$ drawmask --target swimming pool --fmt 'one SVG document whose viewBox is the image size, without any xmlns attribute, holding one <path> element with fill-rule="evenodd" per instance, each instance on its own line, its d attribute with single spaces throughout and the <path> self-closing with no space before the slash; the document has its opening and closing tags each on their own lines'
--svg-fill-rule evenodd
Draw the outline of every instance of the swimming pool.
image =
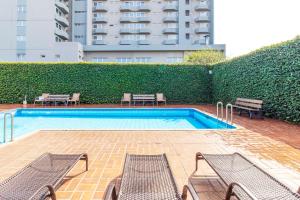
<svg viewBox="0 0 300 200">
<path fill-rule="evenodd" d="M 219 120 L 203 113 L 198 110 L 190 108 L 170 108 L 166 109 L 154 108 L 128 108 L 124 109 L 114 108 L 68 108 L 55 108 L 51 109 L 45 108 L 31 109 L 18 109 L 11 111 L 14 115 L 14 138 L 19 137 L 38 130 L 189 130 L 212 129 L 233 129 L 234 127 Z M 11 124 L 8 115 L 7 120 L 7 140 L 10 140 L 10 132 Z M 3 133 L 3 113 L 0 113 L 0 133 Z M 0 134 L 0 141 L 3 142 L 3 134 Z"/>
</svg>

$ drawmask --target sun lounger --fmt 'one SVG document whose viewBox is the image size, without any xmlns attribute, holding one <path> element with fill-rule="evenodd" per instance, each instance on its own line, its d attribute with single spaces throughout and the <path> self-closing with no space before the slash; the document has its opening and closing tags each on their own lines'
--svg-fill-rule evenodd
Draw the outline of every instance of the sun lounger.
<svg viewBox="0 0 300 200">
<path fill-rule="evenodd" d="M 227 189 L 224 199 L 227 200 L 234 196 L 241 200 L 249 200 L 247 199 L 256 200 L 280 200 L 300 200 L 300 195 L 291 191 L 291 190 L 269 174 L 253 163 L 240 154 L 238 153 L 221 155 L 215 154 L 206 154 L 196 153 L 196 166 L 195 173 L 198 169 L 198 160 L 205 160 L 220 178 L 224 184 Z M 189 182 L 192 187 L 191 181 L 194 177 L 195 179 L 194 174 L 189 178 Z M 192 192 L 195 193 L 195 190 Z"/>
<path fill-rule="evenodd" d="M 76 104 L 80 104 L 80 93 L 73 93 L 73 97 L 72 95 L 71 99 L 68 100 L 68 105 L 70 103 L 74 103 L 76 106 Z"/>
<path fill-rule="evenodd" d="M 182 195 L 180 195 L 171 170 L 165 154 L 161 155 L 127 155 L 126 157 L 119 190 L 117 193 L 117 181 L 115 181 L 109 185 L 105 195 L 105 200 L 155 200 L 181 200 L 187 198 L 187 191 L 189 190 L 188 186 L 185 186 Z M 193 199 L 198 199 L 198 197 L 194 195 Z"/>
<path fill-rule="evenodd" d="M 55 192 L 63 181 L 63 179 L 79 160 L 86 160 L 86 172 L 88 169 L 88 158 L 87 154 L 63 155 L 46 153 L 41 156 L 18 172 L 0 184 L 0 199 L 5 199 L 10 200 L 17 199 L 19 200 L 24 199 L 45 199 L 49 197 L 54 200 L 56 199 Z"/>
<path fill-rule="evenodd" d="M 123 103 L 128 103 L 129 107 L 131 104 L 131 93 L 124 93 L 124 94 L 121 100 L 121 105 L 122 107 Z"/>
<path fill-rule="evenodd" d="M 41 102 L 43 105 L 45 101 L 49 96 L 49 93 L 43 93 L 42 96 L 40 96 L 36 98 L 35 97 L 34 104 L 36 104 L 37 102 Z"/>
</svg>

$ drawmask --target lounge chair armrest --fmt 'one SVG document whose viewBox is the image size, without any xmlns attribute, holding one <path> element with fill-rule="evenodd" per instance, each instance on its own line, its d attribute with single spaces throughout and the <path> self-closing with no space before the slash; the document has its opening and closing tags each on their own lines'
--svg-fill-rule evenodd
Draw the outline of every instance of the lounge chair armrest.
<svg viewBox="0 0 300 200">
<path fill-rule="evenodd" d="M 196 192 L 192 192 L 194 191 L 193 187 L 192 189 L 191 186 L 187 185 L 184 185 L 183 188 L 182 196 L 181 196 L 183 200 L 186 200 L 187 198 L 187 193 L 188 191 L 191 195 L 193 200 L 199 200 L 201 199 L 197 196 Z"/>
<path fill-rule="evenodd" d="M 233 189 L 237 187 L 244 191 L 252 200 L 258 200 L 252 193 L 252 192 L 248 190 L 245 186 L 239 183 L 234 182 L 232 183 L 228 186 L 227 192 L 226 190 L 226 195 L 225 200 L 230 200 L 231 197 L 233 193 Z"/>
<path fill-rule="evenodd" d="M 116 186 L 116 182 L 111 182 L 113 183 L 110 183 L 106 191 L 104 196 L 104 200 L 117 200 Z"/>
<path fill-rule="evenodd" d="M 198 162 L 199 160 L 203 160 L 204 158 L 201 152 L 197 152 L 195 158 L 195 173 L 198 169 Z"/>
<path fill-rule="evenodd" d="M 52 200 L 56 200 L 55 190 L 54 190 L 53 186 L 49 185 L 45 185 L 41 187 L 30 197 L 30 200 L 34 198 L 40 191 L 46 188 L 48 189 L 49 193 L 47 196 L 51 198 Z"/>
</svg>

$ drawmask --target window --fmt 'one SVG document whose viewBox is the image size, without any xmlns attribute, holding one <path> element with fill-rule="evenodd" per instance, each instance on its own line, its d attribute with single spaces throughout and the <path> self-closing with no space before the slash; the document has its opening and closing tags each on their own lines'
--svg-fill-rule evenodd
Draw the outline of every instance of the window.
<svg viewBox="0 0 300 200">
<path fill-rule="evenodd" d="M 208 12 L 201 12 L 199 13 L 200 17 L 207 17 L 208 16 Z"/>
<path fill-rule="evenodd" d="M 26 40 L 25 36 L 17 36 L 16 40 L 17 38 L 17 41 L 25 41 Z"/>
<path fill-rule="evenodd" d="M 85 37 L 82 35 L 75 35 L 75 37 L 76 39 L 83 38 Z"/>
<path fill-rule="evenodd" d="M 21 53 L 17 54 L 17 60 L 19 61 L 23 61 L 25 58 L 26 54 L 24 53 Z"/>
<path fill-rule="evenodd" d="M 176 12 L 166 12 L 168 17 L 177 17 L 178 15 L 178 13 Z"/>
<path fill-rule="evenodd" d="M 179 63 L 183 61 L 183 58 L 181 57 L 168 57 L 167 59 L 167 63 Z"/>
<path fill-rule="evenodd" d="M 150 57 L 137 57 L 135 60 L 135 62 L 140 63 L 149 63 L 151 59 Z"/>
<path fill-rule="evenodd" d="M 16 25 L 20 27 L 25 26 L 25 21 L 21 20 L 18 20 L 16 24 Z"/>
<path fill-rule="evenodd" d="M 94 17 L 103 17 L 105 15 L 102 13 L 94 13 Z"/>
<path fill-rule="evenodd" d="M 190 2 L 191 1 L 187 0 L 185 1 L 186 5 L 189 5 Z"/>
<path fill-rule="evenodd" d="M 92 62 L 107 62 L 107 58 L 103 57 L 94 57 L 96 58 L 92 58 Z"/>
<path fill-rule="evenodd" d="M 170 40 L 177 40 L 178 39 L 178 35 L 174 34 L 169 34 L 168 36 L 167 34 L 167 39 Z"/>
<path fill-rule="evenodd" d="M 167 23 L 167 27 L 170 28 L 178 28 L 178 24 L 176 23 Z"/>
<path fill-rule="evenodd" d="M 189 16 L 190 15 L 190 11 L 189 10 L 185 10 L 185 16 Z"/>
<path fill-rule="evenodd" d="M 103 28 L 104 26 L 104 24 L 94 24 L 93 27 L 94 29 L 99 28 Z"/>
<path fill-rule="evenodd" d="M 208 28 L 209 24 L 208 26 L 208 23 L 200 23 L 199 26 L 201 28 Z"/>
<path fill-rule="evenodd" d="M 190 39 L 190 34 L 188 33 L 186 33 L 186 39 Z"/>
<path fill-rule="evenodd" d="M 190 27 L 190 22 L 185 22 L 185 27 L 188 28 Z"/>
<path fill-rule="evenodd" d="M 128 24 L 123 24 L 123 27 L 129 29 L 139 29 L 147 27 L 146 26 L 146 24 L 144 23 L 126 23 Z"/>
<path fill-rule="evenodd" d="M 17 7 L 17 12 L 20 13 L 26 13 L 26 6 L 22 5 L 18 6 Z"/>
<path fill-rule="evenodd" d="M 144 2 L 142 1 L 127 1 L 123 3 L 123 6 L 136 7 L 143 6 L 144 4 Z"/>
<path fill-rule="evenodd" d="M 56 62 L 57 60 L 59 63 L 61 56 L 59 54 L 55 55 Z"/>
<path fill-rule="evenodd" d="M 116 62 L 123 63 L 128 63 L 133 62 L 133 58 L 127 57 L 129 58 L 118 58 L 117 57 Z"/>
<path fill-rule="evenodd" d="M 122 16 L 127 17 L 144 17 L 145 16 L 145 12 L 126 12 L 122 14 L 124 15 Z"/>
<path fill-rule="evenodd" d="M 93 38 L 95 40 L 104 40 L 104 36 L 102 35 L 94 35 Z"/>
<path fill-rule="evenodd" d="M 73 25 L 78 26 L 83 26 L 87 23 L 76 23 Z"/>
</svg>

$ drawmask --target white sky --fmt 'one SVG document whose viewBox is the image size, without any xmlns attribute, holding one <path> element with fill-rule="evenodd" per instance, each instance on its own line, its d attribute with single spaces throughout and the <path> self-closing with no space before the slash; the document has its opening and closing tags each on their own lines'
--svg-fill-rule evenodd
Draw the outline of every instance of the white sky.
<svg viewBox="0 0 300 200">
<path fill-rule="evenodd" d="M 300 0 L 215 0 L 215 44 L 226 44 L 227 57 L 238 56 L 249 52 L 263 46 L 291 39 L 300 34 Z"/>
</svg>

